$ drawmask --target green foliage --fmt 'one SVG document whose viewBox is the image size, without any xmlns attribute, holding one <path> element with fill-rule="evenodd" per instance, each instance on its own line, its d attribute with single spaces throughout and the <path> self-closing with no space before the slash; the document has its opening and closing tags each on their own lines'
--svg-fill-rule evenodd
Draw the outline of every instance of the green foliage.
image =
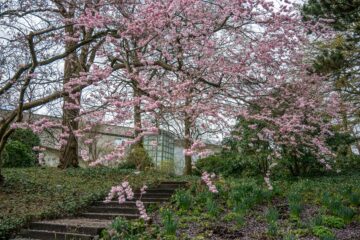
<svg viewBox="0 0 360 240">
<path fill-rule="evenodd" d="M 356 169 L 360 167 L 360 156 L 358 155 L 353 154 L 351 149 L 351 145 L 355 144 L 357 141 L 356 137 L 355 137 L 348 133 L 339 132 L 335 131 L 335 134 L 328 137 L 326 142 L 333 152 L 336 153 L 335 161 L 333 165 L 337 168 L 342 169 L 343 171 Z"/>
<path fill-rule="evenodd" d="M 322 226 L 314 226 L 312 229 L 313 234 L 318 237 L 322 240 L 335 240 L 334 234 L 333 233 L 329 228 Z"/>
<path fill-rule="evenodd" d="M 284 238 L 284 240 L 296 240 L 296 237 L 295 236 L 291 234 L 287 234 Z"/>
<path fill-rule="evenodd" d="M 237 225 L 240 226 L 242 226 L 246 223 L 245 214 L 241 214 L 237 213 L 235 216 L 235 220 Z"/>
<path fill-rule="evenodd" d="M 217 174 L 221 174 L 225 176 L 240 176 L 243 170 L 244 169 L 242 160 L 240 159 L 240 155 L 235 153 L 232 154 L 228 153 L 227 154 L 223 153 L 222 154 L 218 154 L 210 156 L 205 158 L 199 159 L 196 163 L 196 167 L 202 172 L 206 171 L 209 172 L 213 172 Z"/>
<path fill-rule="evenodd" d="M 12 134 L 9 139 L 5 146 L 4 150 L 1 156 L 2 161 L 4 167 L 30 167 L 36 165 L 37 160 L 36 159 L 36 152 L 32 150 L 34 146 L 40 146 L 40 140 L 38 136 L 34 134 L 31 130 L 27 129 L 16 129 Z"/>
<path fill-rule="evenodd" d="M 160 234 L 159 228 L 155 226 L 147 225 L 142 219 L 132 220 L 128 220 L 121 217 L 117 217 L 112 223 L 110 229 L 105 229 L 101 234 L 101 239 L 106 240 L 151 240 L 159 238 Z"/>
<path fill-rule="evenodd" d="M 176 202 L 177 207 L 182 210 L 189 210 L 191 207 L 192 201 L 192 197 L 189 191 L 183 190 L 178 190 L 175 195 L 174 197 Z"/>
<path fill-rule="evenodd" d="M 174 161 L 172 160 L 164 160 L 162 161 L 161 162 L 159 167 L 159 171 L 165 173 L 170 174 L 174 174 L 175 172 L 175 168 Z"/>
<path fill-rule="evenodd" d="M 176 221 L 174 212 L 169 209 L 162 209 L 161 214 L 162 223 L 164 227 L 164 231 L 165 235 L 175 235 L 178 225 L 177 221 Z"/>
<path fill-rule="evenodd" d="M 360 192 L 357 192 L 354 188 L 353 186 L 345 186 L 344 189 L 341 194 L 345 199 L 347 201 L 351 204 L 355 206 L 360 206 Z"/>
<path fill-rule="evenodd" d="M 3 166 L 6 167 L 30 167 L 35 165 L 36 163 L 36 158 L 34 154 L 30 148 L 26 145 L 19 141 L 15 140 L 11 140 L 6 144 L 5 149 L 4 149 L 6 153 L 1 157 L 4 157 L 3 162 L 4 160 Z"/>
<path fill-rule="evenodd" d="M 264 128 L 271 129 L 275 127 L 264 121 L 254 120 L 250 120 L 243 118 L 239 118 L 235 129 L 237 130 L 232 132 L 232 136 L 224 140 L 223 144 L 227 146 L 221 153 L 198 161 L 197 166 L 200 170 L 220 173 L 225 176 L 249 176 L 264 175 L 268 170 L 270 164 L 269 157 L 272 154 L 273 150 L 268 141 L 262 137 L 262 132 Z M 323 166 L 319 162 L 312 149 L 304 145 L 294 148 L 285 144 L 278 146 L 280 150 L 282 158 L 278 160 L 278 164 L 276 167 L 282 175 L 286 174 L 290 174 L 294 176 L 302 176 L 316 173 L 323 170 Z M 253 111 L 261 111 L 260 107 L 254 104 L 250 110 Z M 310 134 L 315 135 L 319 132 L 318 126 L 312 126 L 315 130 Z"/>
<path fill-rule="evenodd" d="M 279 162 L 278 168 L 287 169 L 292 176 L 301 176 L 314 175 L 319 172 L 323 170 L 323 166 L 319 162 L 316 156 L 310 151 L 305 147 L 301 147 L 297 149 L 287 148 L 286 149 L 286 145 L 283 149 L 283 155 Z M 293 153 L 301 152 L 301 156 Z"/>
<path fill-rule="evenodd" d="M 328 23 L 337 31 L 346 31 L 351 30 L 355 32 L 360 33 L 360 26 L 357 25 L 360 19 L 360 1 L 327 1 L 309 0 L 303 7 L 303 11 L 305 20 L 314 19 L 319 20 L 320 18 L 331 19 L 336 20 Z"/>
<path fill-rule="evenodd" d="M 330 212 L 336 216 L 343 218 L 344 220 L 348 222 L 352 220 L 352 219 L 355 215 L 355 211 L 351 208 L 347 206 L 345 206 L 340 198 L 336 196 L 333 196 L 327 192 L 326 191 L 323 195 L 322 201 L 324 205 L 328 208 Z"/>
<path fill-rule="evenodd" d="M 322 224 L 328 227 L 333 228 L 344 228 L 346 224 L 345 223 L 343 219 L 338 217 L 332 216 L 323 216 L 322 219 Z"/>
<path fill-rule="evenodd" d="M 302 197 L 300 193 L 298 192 L 291 192 L 288 197 L 289 209 L 291 218 L 292 217 L 299 218 L 300 216 L 300 214 L 303 208 L 302 201 Z"/>
<path fill-rule="evenodd" d="M 352 220 L 356 213 L 352 208 L 342 205 L 341 205 L 339 209 L 335 210 L 333 210 L 333 214 L 334 214 L 344 219 L 345 221 L 350 222 Z"/>
<path fill-rule="evenodd" d="M 121 217 L 117 217 L 112 223 L 111 225 L 111 229 L 103 233 L 103 239 L 106 240 L 130 240 L 147 239 L 151 239 L 149 238 L 145 238 L 145 235 L 147 235 L 145 222 L 142 220 L 136 220 L 130 221 L 126 219 Z"/>
<path fill-rule="evenodd" d="M 268 234 L 271 236 L 276 236 L 278 234 L 278 230 L 277 221 L 279 217 L 279 215 L 278 211 L 274 208 L 269 208 L 266 214 L 266 220 L 268 224 Z"/>
<path fill-rule="evenodd" d="M 206 203 L 206 208 L 207 212 L 210 216 L 215 217 L 218 215 L 220 210 L 218 206 L 216 201 L 212 198 L 214 197 L 208 197 Z"/>
<path fill-rule="evenodd" d="M 36 146 L 39 146 L 40 144 L 40 138 L 35 134 L 34 134 L 32 130 L 28 129 L 16 129 L 11 135 L 9 140 L 18 141 L 26 145 L 27 146 L 31 149 Z"/>
<path fill-rule="evenodd" d="M 268 200 L 270 200 L 271 196 L 268 190 L 265 190 L 258 186 L 256 183 L 252 182 L 246 182 L 242 183 L 231 186 L 231 190 L 229 193 L 229 197 L 227 201 L 229 206 L 233 208 L 236 211 L 234 212 L 243 213 L 253 208 L 256 205 L 264 202 Z"/>
<path fill-rule="evenodd" d="M 342 99 L 346 105 L 357 104 L 359 101 L 359 78 L 358 69 L 360 65 L 360 3 L 358 0 L 340 1 L 309 0 L 303 6 L 303 15 L 305 21 L 309 21 L 313 24 L 322 23 L 318 26 L 323 26 L 332 28 L 336 33 L 333 39 L 326 41 L 318 42 L 317 47 L 319 50 L 313 65 L 314 72 L 326 75 L 328 80 L 332 81 L 334 89 L 340 93 Z M 344 108 L 340 107 L 342 112 L 342 130 L 348 131 L 359 121 L 359 111 L 354 112 L 350 112 Z M 347 159 L 340 155 L 340 160 L 347 162 Z M 325 22 L 324 19 L 332 20 Z"/>
<path fill-rule="evenodd" d="M 153 163 L 151 159 L 146 151 L 143 146 L 139 145 L 140 144 L 136 144 L 131 147 L 126 159 L 127 164 L 131 165 L 135 165 L 137 170 L 142 170 L 142 171 L 150 168 L 153 167 Z"/>
<path fill-rule="evenodd" d="M 119 169 L 136 169 L 136 167 L 135 162 L 127 161 L 121 163 L 116 167 Z"/>
<path fill-rule="evenodd" d="M 190 180 L 190 188 L 186 191 L 182 190 L 180 195 L 172 197 L 175 203 L 173 209 L 170 204 L 168 211 L 173 212 L 172 218 L 178 222 L 176 235 L 166 235 L 165 226 L 160 239 L 206 239 L 215 238 L 224 239 L 237 238 L 244 239 L 250 236 L 254 238 L 281 239 L 298 239 L 316 237 L 322 239 L 335 239 L 330 228 L 339 228 L 349 223 L 344 219 L 332 213 L 330 209 L 326 207 L 322 200 L 324 193 L 327 192 L 329 196 L 328 202 L 335 202 L 330 204 L 339 206 L 336 201 L 340 201 L 341 205 L 354 207 L 350 201 L 350 195 L 358 192 L 360 184 L 360 175 L 354 173 L 350 175 L 335 175 L 306 178 L 292 178 L 273 180 L 274 191 L 267 190 L 263 179 L 253 177 L 243 178 L 224 178 L 220 176 L 215 182 L 220 194 L 212 194 L 202 182 L 195 178 Z M 304 206 L 311 211 L 320 212 L 311 222 L 307 220 L 307 214 L 300 214 Z M 282 203 L 288 199 L 290 218 L 288 218 L 287 212 L 283 212 Z M 257 224 L 262 225 L 265 219 L 267 229 L 259 228 Z M 191 207 L 188 208 L 189 196 L 191 196 Z M 291 221 L 292 216 L 296 216 L 296 221 Z M 264 207 L 270 209 L 264 213 Z M 256 233 L 250 230 L 259 229 Z M 278 220 L 281 212 L 281 221 Z"/>
</svg>

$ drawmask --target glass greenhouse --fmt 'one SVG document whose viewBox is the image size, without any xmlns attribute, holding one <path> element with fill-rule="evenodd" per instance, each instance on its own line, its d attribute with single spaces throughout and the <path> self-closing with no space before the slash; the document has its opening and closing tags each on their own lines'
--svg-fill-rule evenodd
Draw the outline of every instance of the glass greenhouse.
<svg viewBox="0 0 360 240">
<path fill-rule="evenodd" d="M 162 167 L 165 163 L 166 161 L 166 164 L 172 164 L 173 166 L 174 160 L 174 147 L 175 141 L 174 136 L 170 133 L 163 130 L 162 131 L 161 129 L 160 134 L 156 135 L 145 136 L 144 139 L 144 147 L 147 151 L 150 157 L 153 159 L 155 166 L 160 167 Z"/>
</svg>

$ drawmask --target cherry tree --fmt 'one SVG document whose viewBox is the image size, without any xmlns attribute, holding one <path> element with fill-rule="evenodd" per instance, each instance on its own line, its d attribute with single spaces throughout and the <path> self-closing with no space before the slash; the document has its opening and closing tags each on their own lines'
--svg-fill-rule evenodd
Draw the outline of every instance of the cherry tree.
<svg viewBox="0 0 360 240">
<path fill-rule="evenodd" d="M 123 158 L 127 146 L 141 141 L 143 135 L 156 133 L 161 124 L 160 118 L 175 117 L 183 126 L 185 139 L 186 153 L 193 154 L 199 149 L 199 142 L 193 139 L 192 129 L 202 123 L 205 129 L 217 124 L 225 124 L 228 120 L 237 116 L 250 114 L 246 108 L 248 102 L 277 88 L 288 81 L 294 81 L 288 77 L 291 68 L 301 72 L 306 68 L 303 63 L 303 53 L 307 43 L 305 35 L 306 31 L 300 20 L 299 14 L 286 1 L 275 7 L 273 1 L 255 0 L 240 1 L 236 0 L 206 1 L 194 0 L 160 1 L 117 1 L 113 0 L 85 1 L 57 1 L 53 0 L 51 6 L 56 27 L 54 45 L 61 43 L 65 51 L 53 61 L 64 59 L 65 73 L 58 85 L 55 97 L 39 103 L 38 107 L 54 99 L 64 98 L 64 116 L 61 146 L 64 161 L 71 162 L 77 158 L 77 141 L 95 124 L 105 124 L 122 125 L 131 122 L 135 127 L 135 140 L 126 141 L 111 153 L 99 158 L 97 163 L 115 161 Z M 191 158 L 187 157 L 186 173 L 191 173 Z M 7 128 L 15 121 L 15 117 L 9 121 Z M 79 127 L 79 122 L 89 123 Z M 54 54 L 49 50 L 48 55 Z"/>
<path fill-rule="evenodd" d="M 14 130 L 12 123 L 23 121 L 23 112 L 39 108 L 50 102 L 58 100 L 70 94 L 62 88 L 63 73 L 59 70 L 63 59 L 70 55 L 78 49 L 93 42 L 106 35 L 107 32 L 99 32 L 88 38 L 81 39 L 76 43 L 65 49 L 61 47 L 65 41 L 62 34 L 68 23 L 63 22 L 58 16 L 58 10 L 51 1 L 12 1 L 11 0 L 0 3 L 0 28 L 2 33 L 0 37 L 0 50 L 1 54 L 0 77 L 0 101 L 2 108 L 2 113 L 0 125 L 0 153 L 2 152 L 9 137 Z M 75 86 L 75 90 L 80 90 L 86 86 Z"/>
<path fill-rule="evenodd" d="M 74 51 L 64 60 L 63 83 L 64 90 L 70 93 L 72 93 L 63 97 L 63 134 L 67 134 L 67 142 L 61 146 L 60 153 L 60 168 L 65 168 L 69 166 L 76 167 L 78 166 L 78 155 L 79 149 L 77 140 L 75 134 L 79 127 L 79 122 L 76 120 L 80 113 L 81 91 L 81 84 L 76 84 L 76 81 L 72 81 L 71 79 L 80 77 L 80 75 L 90 71 L 90 69 L 95 60 L 96 52 L 104 42 L 104 38 L 103 38 L 90 44 L 85 45 L 78 49 L 78 51 Z M 58 10 L 59 16 L 66 25 L 64 29 L 64 47 L 65 51 L 72 48 L 82 41 L 92 39 L 97 33 L 94 29 L 90 29 L 83 27 L 79 27 L 71 21 L 76 18 L 93 8 L 96 9 L 101 1 L 63 1 L 51 0 Z"/>
<path fill-rule="evenodd" d="M 142 127 L 139 111 L 154 116 L 177 109 L 184 113 L 182 117 L 186 130 L 185 139 L 190 138 L 189 130 L 194 121 L 191 117 L 200 116 L 221 119 L 225 116 L 230 117 L 236 112 L 242 115 L 244 102 L 262 90 L 272 88 L 285 79 L 286 68 L 300 62 L 303 56 L 301 53 L 306 42 L 305 31 L 298 16 L 288 3 L 275 8 L 271 2 L 263 1 L 227 1 L 209 2 L 189 0 L 187 1 L 150 1 L 128 2 L 102 1 L 103 6 L 80 17 L 76 22 L 81 26 L 100 29 L 105 28 L 117 29 L 117 33 L 105 38 L 107 46 L 101 54 L 110 60 L 112 69 L 132 85 L 133 97 L 112 90 L 106 97 L 98 95 L 98 101 L 103 103 L 102 111 L 112 112 L 118 118 L 111 118 L 111 122 L 120 124 L 127 115 L 124 110 L 131 105 L 137 109 L 136 129 L 147 130 Z M 203 93 L 209 96 L 200 106 L 194 99 Z M 225 105 L 226 101 L 228 105 L 220 112 L 205 105 Z M 210 96 L 224 96 L 222 101 Z M 190 149 L 191 139 L 185 144 Z M 204 93 L 206 88 L 211 88 L 208 93 Z M 118 157 L 119 153 L 112 156 Z"/>
<path fill-rule="evenodd" d="M 338 117 L 338 95 L 331 91 L 330 85 L 325 85 L 323 79 L 302 75 L 297 79 L 283 83 L 277 87 L 272 89 L 268 93 L 264 93 L 251 101 L 246 114 L 243 114 L 244 119 L 253 123 L 247 127 L 252 128 L 256 135 L 253 141 L 259 141 L 266 142 L 267 149 L 270 153 L 267 158 L 267 175 L 269 175 L 272 168 L 276 166 L 281 160 L 289 157 L 292 159 L 284 163 L 289 169 L 293 175 L 298 175 L 304 173 L 315 162 L 307 162 L 306 157 L 313 156 L 327 169 L 331 169 L 331 161 L 333 154 L 326 144 L 326 138 L 332 135 L 331 128 Z M 242 129 L 239 128 L 237 135 L 241 138 Z"/>
</svg>

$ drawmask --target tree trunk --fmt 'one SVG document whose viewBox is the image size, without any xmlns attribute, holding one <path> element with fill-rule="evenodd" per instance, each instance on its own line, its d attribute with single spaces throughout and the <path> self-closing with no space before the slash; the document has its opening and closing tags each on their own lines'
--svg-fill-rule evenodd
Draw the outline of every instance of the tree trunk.
<svg viewBox="0 0 360 240">
<path fill-rule="evenodd" d="M 80 111 L 78 107 L 75 109 L 71 107 L 70 109 L 66 106 L 76 105 L 80 105 L 81 95 L 80 97 L 81 93 L 75 97 L 70 95 L 63 98 L 64 101 L 63 106 L 63 117 L 62 122 L 63 126 L 68 129 L 63 129 L 63 134 L 65 131 L 68 135 L 66 146 L 61 146 L 60 153 L 60 162 L 58 167 L 63 169 L 70 167 L 78 167 L 79 162 L 78 159 L 78 143 L 74 131 L 78 130 L 79 124 L 76 119 L 79 115 Z M 64 69 L 64 78 L 63 82 L 64 86 L 70 82 L 72 77 L 76 77 L 79 73 L 81 68 L 79 65 L 79 60 L 75 51 L 65 60 Z M 69 26 L 65 28 L 66 34 L 70 36 L 74 36 L 74 31 L 73 26 Z M 71 48 L 77 43 L 73 42 L 68 42 L 64 45 L 66 50 Z M 72 92 L 73 95 L 77 92 Z"/>
<path fill-rule="evenodd" d="M 80 111 L 79 109 L 67 108 L 67 104 L 74 105 L 79 105 L 81 98 L 80 93 L 79 96 L 75 98 L 68 96 L 64 97 L 63 110 L 63 116 L 62 123 L 67 129 L 62 131 L 64 134 L 65 130 L 68 134 L 67 142 L 65 146 L 61 146 L 60 153 L 60 161 L 59 168 L 78 167 L 78 144 L 76 136 L 74 135 L 74 131 L 78 130 L 79 124 L 76 119 L 79 115 Z M 73 57 L 65 61 L 64 84 L 66 84 L 70 82 L 71 77 L 78 73 L 77 65 L 76 62 L 72 61 Z"/>
<path fill-rule="evenodd" d="M 191 140 L 191 133 L 190 128 L 191 130 L 191 124 L 190 117 L 186 114 L 185 113 L 184 128 L 185 126 L 184 133 L 185 131 L 184 145 L 185 149 L 189 149 L 191 146 L 192 145 Z M 192 156 L 186 155 L 185 156 L 185 165 L 184 174 L 187 175 L 191 175 L 192 173 Z"/>
<path fill-rule="evenodd" d="M 2 170 L 0 166 L 0 187 L 4 185 L 5 179 L 1 172 Z"/>
<path fill-rule="evenodd" d="M 3 151 L 5 146 L 5 142 L 1 141 L 0 144 L 0 188 L 4 183 L 5 179 L 3 175 L 2 174 L 2 164 L 3 164 L 2 160 L 1 155 Z"/>
<path fill-rule="evenodd" d="M 79 122 L 74 119 L 79 115 L 79 110 L 69 109 L 64 109 L 63 107 L 63 126 L 67 126 L 65 127 L 69 130 L 68 132 L 69 136 L 68 136 L 66 145 L 62 146 L 60 150 L 60 161 L 59 168 L 78 167 L 79 162 L 78 159 L 78 144 L 75 134 L 74 136 L 74 131 L 78 130 L 78 123 Z M 67 102 L 71 102 L 72 100 L 64 100 L 64 104 Z"/>
<path fill-rule="evenodd" d="M 141 115 L 141 104 L 140 102 L 134 106 L 134 128 L 135 126 L 134 134 L 135 138 L 139 136 L 141 133 L 142 124 Z M 135 82 L 133 85 L 134 97 L 140 97 L 141 95 L 140 91 L 137 89 L 137 85 L 135 81 L 134 81 Z M 142 137 L 138 143 L 135 143 L 139 146 L 143 147 L 143 140 Z"/>
<path fill-rule="evenodd" d="M 4 178 L 1 172 L 2 170 L 3 161 L 1 156 L 3 152 L 5 145 L 6 141 L 3 140 L 4 136 L 0 136 L 0 186 L 2 186 L 4 182 L 5 179 Z"/>
<path fill-rule="evenodd" d="M 2 161 L 3 161 L 1 156 L 5 148 L 6 142 L 7 144 L 8 139 L 14 130 L 14 129 L 9 128 L 9 124 L 5 123 L 1 126 L 1 129 L 0 134 L 1 132 L 0 141 L 0 186 L 2 186 L 5 180 L 5 179 L 1 172 L 3 163 Z"/>
</svg>

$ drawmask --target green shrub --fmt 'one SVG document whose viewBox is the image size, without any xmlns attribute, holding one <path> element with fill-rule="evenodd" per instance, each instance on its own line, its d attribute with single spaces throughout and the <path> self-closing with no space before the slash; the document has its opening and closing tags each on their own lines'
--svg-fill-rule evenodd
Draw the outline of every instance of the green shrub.
<svg viewBox="0 0 360 240">
<path fill-rule="evenodd" d="M 40 140 L 38 136 L 28 129 L 16 129 L 11 135 L 8 142 L 6 144 L 3 152 L 1 156 L 0 155 L 4 167 L 28 167 L 36 165 L 37 159 L 36 161 L 36 156 L 37 152 L 33 151 L 33 146 L 40 146 Z"/>
<path fill-rule="evenodd" d="M 360 194 L 358 193 L 354 193 L 356 192 L 349 194 L 348 198 L 351 204 L 355 205 L 356 206 L 360 206 Z"/>
<path fill-rule="evenodd" d="M 184 210 L 189 210 L 191 207 L 192 202 L 192 198 L 191 194 L 187 191 L 183 190 L 180 190 L 176 192 L 175 197 L 176 204 L 179 209 Z"/>
<path fill-rule="evenodd" d="M 334 236 L 333 232 L 328 228 L 323 226 L 314 226 L 312 229 L 313 234 L 317 237 L 318 237 L 322 240 L 331 240 L 335 239 Z"/>
<path fill-rule="evenodd" d="M 205 158 L 199 159 L 196 163 L 196 167 L 202 172 L 206 171 L 209 172 L 213 172 L 217 174 L 221 174 L 225 176 L 240 176 L 242 172 L 244 169 L 242 161 L 239 158 L 240 156 L 236 154 L 216 154 L 218 155 L 213 155 Z"/>
<path fill-rule="evenodd" d="M 119 169 L 136 169 L 136 166 L 134 162 L 126 161 L 121 163 L 116 167 Z"/>
<path fill-rule="evenodd" d="M 31 149 L 36 146 L 39 146 L 40 144 L 40 138 L 35 134 L 34 134 L 32 130 L 28 129 L 17 129 L 11 134 L 10 139 L 11 140 L 18 141 L 24 144 L 30 148 Z"/>
<path fill-rule="evenodd" d="M 266 218 L 268 225 L 268 234 L 271 236 L 276 236 L 278 232 L 277 219 L 278 221 L 279 215 L 278 211 L 274 208 L 269 208 L 266 214 Z"/>
<path fill-rule="evenodd" d="M 230 207 L 231 206 L 237 212 L 243 213 L 252 208 L 257 204 L 259 204 L 267 200 L 272 196 L 266 193 L 270 191 L 265 191 L 257 186 L 256 183 L 249 182 L 251 183 L 243 183 L 239 185 L 235 186 L 232 187 L 230 191 L 228 200 L 227 201 Z"/>
<path fill-rule="evenodd" d="M 150 235 L 155 234 L 153 233 L 148 233 L 146 225 L 144 221 L 139 219 L 137 220 L 130 221 L 124 218 L 120 217 L 118 217 L 112 222 L 111 227 L 110 229 L 106 230 L 101 233 L 102 237 L 102 239 L 107 240 L 129 240 L 148 239 L 152 239 Z"/>
<path fill-rule="evenodd" d="M 177 228 L 178 224 L 176 220 L 173 212 L 169 209 L 164 209 L 161 211 L 161 215 L 162 223 L 164 227 L 164 231 L 165 235 L 175 235 L 176 233 Z"/>
<path fill-rule="evenodd" d="M 360 156 L 353 153 L 351 149 L 351 145 L 355 144 L 358 140 L 357 140 L 356 136 L 352 136 L 351 134 L 344 132 L 340 132 L 335 130 L 335 134 L 334 134 L 330 136 L 326 139 L 327 144 L 336 155 L 334 165 L 337 168 L 341 168 L 339 169 L 345 170 L 349 169 L 350 170 L 359 169 L 360 165 Z"/>
<path fill-rule="evenodd" d="M 360 206 L 360 193 L 355 190 L 352 186 L 346 186 L 342 192 L 342 196 L 349 202 L 353 205 L 358 206 Z"/>
<path fill-rule="evenodd" d="M 294 193 L 290 193 L 288 197 L 289 208 L 290 212 L 290 216 L 297 218 L 301 217 L 300 216 L 300 214 L 303 208 L 302 202 L 302 198 L 301 194 L 297 192 L 292 192 Z"/>
<path fill-rule="evenodd" d="M 137 170 L 142 170 L 142 171 L 150 168 L 154 166 L 153 165 L 152 159 L 151 159 L 146 151 L 143 146 L 136 144 L 131 147 L 129 152 L 126 158 L 126 163 L 129 165 L 135 165 Z"/>
<path fill-rule="evenodd" d="M 337 209 L 334 209 L 333 212 L 336 216 L 343 218 L 345 221 L 350 222 L 352 220 L 356 213 L 355 212 L 352 208 L 342 205 Z"/>
<path fill-rule="evenodd" d="M 219 214 L 220 210 L 217 203 L 213 198 L 214 197 L 208 197 L 207 201 L 206 202 L 206 208 L 207 212 L 210 216 L 215 217 Z"/>
<path fill-rule="evenodd" d="M 338 217 L 332 216 L 323 216 L 322 219 L 322 224 L 329 227 L 334 228 L 343 228 L 345 227 L 345 223 L 343 219 Z"/>
<path fill-rule="evenodd" d="M 6 145 L 4 151 L 7 152 L 2 155 L 3 161 L 3 166 L 6 167 L 30 167 L 36 165 L 36 157 L 32 150 L 27 146 L 21 142 L 16 140 L 10 140 Z"/>
<path fill-rule="evenodd" d="M 296 240 L 296 237 L 295 236 L 291 234 L 288 234 L 284 236 L 284 240 Z"/>
<path fill-rule="evenodd" d="M 333 215 L 343 218 L 345 221 L 350 222 L 355 215 L 355 211 L 351 208 L 347 206 L 344 205 L 342 201 L 339 197 L 330 195 L 327 191 L 323 194 L 322 201 L 325 206 L 326 206 Z"/>
</svg>

